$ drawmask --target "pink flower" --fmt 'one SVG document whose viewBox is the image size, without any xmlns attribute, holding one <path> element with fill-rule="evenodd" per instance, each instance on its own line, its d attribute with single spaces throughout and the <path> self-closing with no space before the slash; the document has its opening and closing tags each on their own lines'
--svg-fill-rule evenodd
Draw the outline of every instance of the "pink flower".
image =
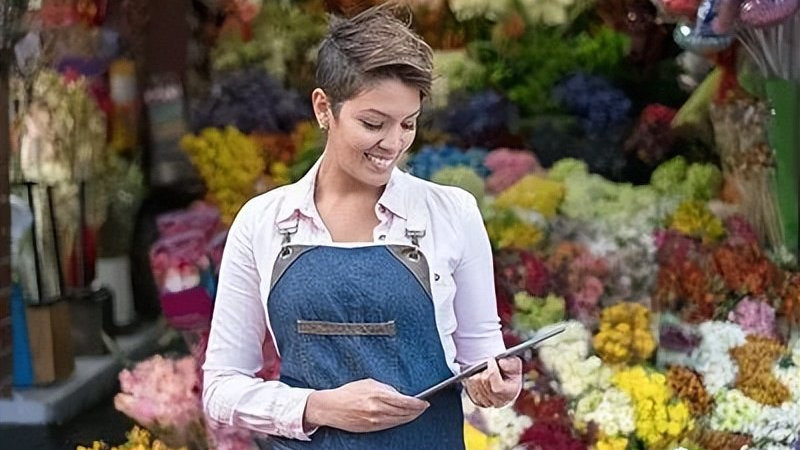
<svg viewBox="0 0 800 450">
<path fill-rule="evenodd" d="M 504 148 L 501 148 L 490 151 L 484 160 L 484 165 L 492 172 L 486 181 L 487 191 L 493 194 L 497 194 L 505 190 L 526 175 L 530 173 L 540 173 L 544 171 L 534 154 L 525 150 L 515 150 Z"/>
<path fill-rule="evenodd" d="M 775 310 L 763 299 L 747 297 L 739 302 L 736 306 L 734 310 L 729 313 L 728 320 L 739 324 L 746 333 L 767 337 L 776 338 L 777 336 L 775 321 Z"/>
</svg>

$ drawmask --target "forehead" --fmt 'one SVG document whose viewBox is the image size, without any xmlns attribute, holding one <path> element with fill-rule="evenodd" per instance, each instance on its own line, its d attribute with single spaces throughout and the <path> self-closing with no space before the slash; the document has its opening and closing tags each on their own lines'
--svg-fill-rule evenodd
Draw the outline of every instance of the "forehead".
<svg viewBox="0 0 800 450">
<path fill-rule="evenodd" d="M 342 104 L 342 109 L 354 114 L 371 110 L 377 111 L 391 117 L 401 119 L 414 114 L 420 110 L 421 103 L 419 90 L 398 80 L 390 79 L 375 81 L 357 95 Z"/>
</svg>

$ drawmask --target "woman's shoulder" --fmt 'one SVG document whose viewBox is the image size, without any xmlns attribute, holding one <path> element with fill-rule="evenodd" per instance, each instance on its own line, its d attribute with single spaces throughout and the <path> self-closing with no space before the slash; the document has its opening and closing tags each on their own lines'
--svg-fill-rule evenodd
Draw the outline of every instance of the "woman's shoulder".
<svg viewBox="0 0 800 450">
<path fill-rule="evenodd" d="M 414 195 L 424 199 L 429 209 L 440 213 L 442 212 L 459 215 L 463 215 L 469 210 L 477 208 L 477 202 L 474 196 L 469 192 L 459 187 L 440 184 L 419 178 L 408 173 L 403 173 L 410 188 L 410 195 Z"/>
<path fill-rule="evenodd" d="M 287 196 L 291 190 L 291 185 L 284 185 L 272 189 L 249 199 L 242 207 L 239 211 L 236 218 L 237 221 L 244 221 L 250 223 L 265 220 L 274 220 L 277 216 Z"/>
</svg>

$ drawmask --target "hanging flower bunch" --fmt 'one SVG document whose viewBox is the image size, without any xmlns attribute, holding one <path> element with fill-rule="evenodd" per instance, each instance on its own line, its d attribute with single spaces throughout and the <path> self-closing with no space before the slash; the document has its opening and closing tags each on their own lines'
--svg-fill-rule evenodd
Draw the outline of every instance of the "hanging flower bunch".
<svg viewBox="0 0 800 450">
<path fill-rule="evenodd" d="M 177 360 L 168 359 L 157 355 L 139 363 L 131 370 L 123 370 L 119 376 L 121 391 L 114 399 L 115 407 L 142 425 L 153 431 L 166 442 L 176 446 L 185 445 L 191 448 L 205 448 L 206 438 L 204 419 L 200 397 L 198 393 L 201 388 L 196 363 L 192 357 L 187 357 Z"/>
<path fill-rule="evenodd" d="M 78 77 L 68 81 L 59 73 L 49 70 L 41 70 L 33 83 L 31 105 L 24 120 L 25 131 L 21 146 L 20 163 L 23 175 L 27 180 L 50 184 L 87 180 L 102 174 L 107 164 L 106 143 L 106 118 L 88 92 L 88 81 L 83 77 Z"/>
<path fill-rule="evenodd" d="M 604 282 L 609 273 L 609 269 L 606 261 L 591 254 L 586 246 L 573 242 L 565 241 L 556 245 L 547 261 L 548 270 L 553 276 L 553 287 L 555 292 L 563 296 L 567 301 L 567 305 L 570 316 L 584 323 L 592 323 L 596 321 L 599 310 L 599 302 L 604 292 Z"/>
<path fill-rule="evenodd" d="M 668 444 L 679 440 L 695 426 L 688 407 L 683 401 L 673 399 L 664 375 L 659 373 L 648 373 L 641 365 L 615 373 L 613 379 L 614 385 L 627 394 L 633 399 L 636 425 L 636 436 L 643 440 L 649 448 L 663 448 Z"/>
<path fill-rule="evenodd" d="M 650 329 L 650 310 L 643 306 L 635 303 L 621 303 L 606 308 L 601 312 L 599 332 L 593 337 L 593 345 L 598 355 L 607 363 L 615 364 L 648 360 L 656 348 L 656 344 Z"/>
<path fill-rule="evenodd" d="M 730 350 L 730 354 L 737 364 L 739 371 L 735 386 L 745 395 L 761 404 L 776 406 L 790 399 L 789 389 L 773 376 L 772 367 L 776 360 L 784 354 L 784 347 L 778 342 L 772 339 L 751 335 L 749 335 L 746 343 Z"/>
<path fill-rule="evenodd" d="M 222 219 L 225 224 L 230 224 L 242 205 L 259 191 L 257 184 L 266 168 L 257 143 L 231 126 L 223 129 L 211 128 L 204 129 L 199 135 L 185 135 L 181 141 L 181 148 L 187 153 L 206 184 L 210 201 L 220 209 Z"/>
</svg>

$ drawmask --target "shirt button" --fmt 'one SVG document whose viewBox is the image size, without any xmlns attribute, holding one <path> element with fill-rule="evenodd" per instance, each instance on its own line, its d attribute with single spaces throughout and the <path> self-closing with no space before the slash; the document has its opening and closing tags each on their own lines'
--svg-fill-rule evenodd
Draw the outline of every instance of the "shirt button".
<svg viewBox="0 0 800 450">
<path fill-rule="evenodd" d="M 381 241 L 385 241 L 386 237 L 386 235 L 383 235 L 383 234 L 379 236 L 379 240 Z"/>
</svg>

